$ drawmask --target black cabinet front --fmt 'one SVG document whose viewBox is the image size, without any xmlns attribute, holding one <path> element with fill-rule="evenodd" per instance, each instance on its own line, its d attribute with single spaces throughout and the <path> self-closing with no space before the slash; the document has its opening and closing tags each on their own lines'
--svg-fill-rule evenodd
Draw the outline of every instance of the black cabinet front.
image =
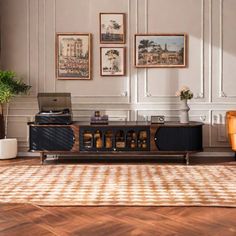
<svg viewBox="0 0 236 236">
<path fill-rule="evenodd" d="M 30 150 L 35 151 L 69 151 L 72 149 L 74 142 L 74 137 L 73 130 L 69 127 L 50 127 L 30 126 Z"/>
<path fill-rule="evenodd" d="M 187 127 L 161 127 L 156 131 L 155 138 L 155 142 L 158 149 L 158 150 L 163 151 L 198 151 L 202 150 L 202 127 L 200 124 L 199 126 Z"/>
<path fill-rule="evenodd" d="M 93 125 L 46 125 L 30 125 L 30 150 L 33 151 L 84 151 L 89 152 L 106 151 L 117 152 L 136 151 L 137 153 L 140 151 L 151 151 L 149 153 L 161 151 L 173 152 L 177 151 L 181 152 L 202 151 L 202 123 L 198 122 L 192 122 L 186 125 L 175 123 L 170 123 L 166 122 L 165 124 L 153 126 L 147 125 L 127 125 L 130 123 L 123 125 Z"/>
</svg>

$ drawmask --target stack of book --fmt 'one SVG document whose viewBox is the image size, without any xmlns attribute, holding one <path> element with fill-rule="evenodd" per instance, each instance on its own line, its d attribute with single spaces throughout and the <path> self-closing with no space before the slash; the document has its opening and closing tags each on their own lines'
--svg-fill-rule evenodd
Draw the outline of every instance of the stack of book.
<svg viewBox="0 0 236 236">
<path fill-rule="evenodd" d="M 101 116 L 92 116 L 90 122 L 92 124 L 108 124 L 108 115 L 105 115 Z"/>
</svg>

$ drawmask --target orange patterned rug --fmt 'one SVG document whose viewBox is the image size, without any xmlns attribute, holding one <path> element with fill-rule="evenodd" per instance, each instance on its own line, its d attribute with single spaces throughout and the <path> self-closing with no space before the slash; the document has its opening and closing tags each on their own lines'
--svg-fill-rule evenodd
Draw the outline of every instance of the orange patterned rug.
<svg viewBox="0 0 236 236">
<path fill-rule="evenodd" d="M 236 207 L 236 166 L 191 166 L 169 165 L 111 165 L 55 165 L 33 166 L 0 166 L 0 202 L 9 203 L 28 203 L 51 206 L 98 205 L 98 206 L 111 205 L 118 206 L 122 205 L 127 206 L 221 206 Z"/>
</svg>

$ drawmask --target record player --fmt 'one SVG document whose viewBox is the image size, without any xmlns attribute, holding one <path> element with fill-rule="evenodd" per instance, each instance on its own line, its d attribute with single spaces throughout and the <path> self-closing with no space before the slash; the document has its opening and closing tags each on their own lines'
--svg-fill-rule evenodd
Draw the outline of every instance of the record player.
<svg viewBox="0 0 236 236">
<path fill-rule="evenodd" d="M 35 115 L 35 123 L 38 124 L 71 124 L 72 122 L 71 98 L 71 93 L 38 93 L 38 99 L 39 111 L 40 112 Z"/>
</svg>

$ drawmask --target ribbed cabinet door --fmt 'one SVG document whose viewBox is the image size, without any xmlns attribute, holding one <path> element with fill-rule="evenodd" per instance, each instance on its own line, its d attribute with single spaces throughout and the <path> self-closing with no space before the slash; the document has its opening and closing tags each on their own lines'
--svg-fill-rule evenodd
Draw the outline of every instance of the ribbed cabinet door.
<svg viewBox="0 0 236 236">
<path fill-rule="evenodd" d="M 160 127 L 157 131 L 155 135 L 155 140 L 157 147 L 160 151 L 193 151 L 202 150 L 202 126 L 196 126 L 192 127 Z"/>
<path fill-rule="evenodd" d="M 74 142 L 74 137 L 73 130 L 69 127 L 47 127 L 31 126 L 30 129 L 30 150 L 39 151 L 69 151 L 72 149 Z"/>
</svg>

